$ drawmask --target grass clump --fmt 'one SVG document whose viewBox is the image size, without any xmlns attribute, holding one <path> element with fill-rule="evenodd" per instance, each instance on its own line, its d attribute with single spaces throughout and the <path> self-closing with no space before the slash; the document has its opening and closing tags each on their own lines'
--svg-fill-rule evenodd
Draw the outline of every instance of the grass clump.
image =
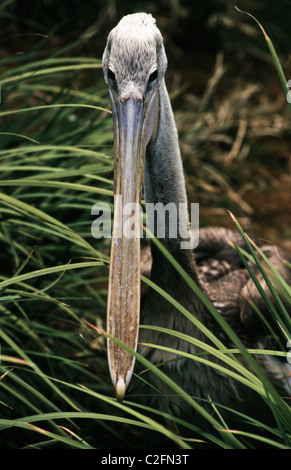
<svg viewBox="0 0 291 470">
<path fill-rule="evenodd" d="M 112 194 L 112 158 L 109 145 L 112 140 L 111 117 L 107 105 L 107 99 L 97 74 L 100 69 L 100 60 L 68 56 L 68 51 L 49 51 L 44 48 L 45 38 L 40 38 L 35 48 L 23 55 L 1 58 L 1 81 L 2 103 L 0 113 L 1 124 L 0 141 L 0 202 L 1 206 L 0 231 L 1 254 L 0 293 L 1 378 L 0 397 L 4 443 L 9 447 L 26 442 L 35 444 L 35 431 L 48 437 L 46 445 L 60 443 L 78 448 L 92 447 L 81 442 L 74 431 L 73 438 L 50 418 L 42 430 L 21 417 L 31 414 L 41 417 L 43 413 L 58 412 L 63 423 L 69 423 L 62 413 L 69 410 L 85 411 L 83 403 L 66 389 L 65 382 L 75 382 L 77 377 L 85 386 L 91 379 L 96 390 L 108 390 L 108 385 L 102 380 L 106 365 L 102 343 L 94 340 L 82 318 L 95 322 L 104 320 L 108 256 L 107 246 L 100 251 L 91 235 L 91 208 L 98 201 L 106 199 Z M 88 82 L 88 74 L 96 74 L 95 86 L 78 89 L 79 83 Z M 17 438 L 12 441 L 9 436 L 12 421 L 16 418 Z M 94 355 L 94 368 L 87 367 Z"/>
</svg>

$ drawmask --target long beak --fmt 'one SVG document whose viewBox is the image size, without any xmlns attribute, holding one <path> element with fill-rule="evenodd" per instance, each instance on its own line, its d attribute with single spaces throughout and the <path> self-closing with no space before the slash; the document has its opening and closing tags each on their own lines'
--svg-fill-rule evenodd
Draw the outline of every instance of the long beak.
<svg viewBox="0 0 291 470">
<path fill-rule="evenodd" d="M 144 132 L 145 108 L 143 101 L 130 98 L 118 104 L 117 108 L 112 101 L 115 129 L 115 162 L 114 191 L 115 195 L 113 233 L 112 240 L 107 315 L 107 330 L 109 334 L 123 342 L 133 350 L 137 350 L 140 308 L 140 240 L 139 233 L 140 227 L 136 227 L 136 236 L 131 236 L 124 231 L 125 226 L 134 222 L 128 212 L 129 204 L 137 206 L 140 202 L 146 143 L 147 145 L 147 132 Z M 109 339 L 107 343 L 108 360 L 112 381 L 115 387 L 117 400 L 122 401 L 133 371 L 135 358 L 116 343 Z"/>
</svg>

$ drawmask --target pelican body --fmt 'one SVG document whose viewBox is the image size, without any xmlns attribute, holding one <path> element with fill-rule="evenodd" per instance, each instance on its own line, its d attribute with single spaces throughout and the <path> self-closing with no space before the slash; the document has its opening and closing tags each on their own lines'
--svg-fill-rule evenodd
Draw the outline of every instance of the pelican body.
<svg viewBox="0 0 291 470">
<path fill-rule="evenodd" d="M 143 12 L 124 17 L 109 34 L 103 57 L 103 68 L 105 80 L 108 86 L 114 124 L 114 193 L 122 201 L 114 211 L 114 216 L 109 279 L 107 322 L 107 332 L 133 350 L 137 350 L 140 315 L 142 323 L 164 327 L 187 334 L 198 340 L 211 343 L 203 332 L 153 289 L 141 288 L 140 279 L 141 271 L 174 298 L 230 348 L 230 341 L 199 299 L 153 243 L 150 250 L 141 251 L 139 237 L 123 237 L 121 229 L 129 216 L 123 209 L 129 205 L 140 204 L 143 185 L 146 203 L 176 204 L 178 216 L 184 220 L 187 227 L 186 239 L 191 240 L 192 235 L 188 221 L 187 199 L 176 125 L 164 78 L 167 67 L 167 60 L 161 34 L 152 16 Z M 257 345 L 260 334 L 252 324 L 253 315 L 245 298 L 250 291 L 258 298 L 254 286 L 250 284 L 235 252 L 227 243 L 233 239 L 242 246 L 242 241 L 236 231 L 212 228 L 200 230 L 200 243 L 197 249 L 181 249 L 181 242 L 185 240 L 185 236 L 170 237 L 166 227 L 165 236 L 161 241 L 185 270 L 220 311 L 247 347 Z M 253 393 L 225 374 L 198 362 L 190 360 L 171 361 L 175 356 L 171 353 L 142 345 L 141 352 L 154 363 L 170 362 L 164 367 L 171 378 L 191 395 L 246 411 L 253 407 L 258 408 Z M 134 365 L 134 356 L 110 338 L 108 344 L 108 355 L 109 367 L 117 398 L 122 400 L 131 378 Z M 200 351 L 199 347 L 160 332 L 141 329 L 139 341 L 158 344 L 194 354 Z M 262 360 L 269 375 L 277 388 L 286 393 L 280 376 Z M 290 271 L 282 264 L 280 268 L 286 279 L 291 280 Z M 157 387 L 166 393 L 171 392 L 157 380 Z M 262 247 L 267 253 L 271 247 Z M 273 261 L 280 264 L 277 256 Z"/>
</svg>

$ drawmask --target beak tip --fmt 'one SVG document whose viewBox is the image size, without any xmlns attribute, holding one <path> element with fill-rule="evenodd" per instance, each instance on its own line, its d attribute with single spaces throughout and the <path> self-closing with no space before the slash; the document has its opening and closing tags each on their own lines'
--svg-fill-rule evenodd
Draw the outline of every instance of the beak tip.
<svg viewBox="0 0 291 470">
<path fill-rule="evenodd" d="M 126 389 L 126 384 L 123 378 L 119 378 L 115 386 L 116 393 L 116 397 L 119 402 L 122 402 L 124 398 Z"/>
</svg>

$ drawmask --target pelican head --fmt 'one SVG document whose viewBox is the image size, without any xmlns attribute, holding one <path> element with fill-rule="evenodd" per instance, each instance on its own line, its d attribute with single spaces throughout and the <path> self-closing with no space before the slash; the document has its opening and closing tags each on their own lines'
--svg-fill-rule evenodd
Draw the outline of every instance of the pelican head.
<svg viewBox="0 0 291 470">
<path fill-rule="evenodd" d="M 140 13 L 125 16 L 109 34 L 103 57 L 103 67 L 105 82 L 107 83 L 113 116 L 115 149 L 114 154 L 114 186 L 115 202 L 109 280 L 107 320 L 107 332 L 135 351 L 137 347 L 140 307 L 140 240 L 138 236 L 130 237 L 125 235 L 123 229 L 131 215 L 130 208 L 134 211 L 140 203 L 146 148 L 150 141 L 154 141 L 158 127 L 159 103 L 159 87 L 164 78 L 167 62 L 162 37 L 151 14 Z M 131 377 L 134 365 L 134 357 L 118 344 L 109 338 L 108 343 L 108 357 L 109 367 L 117 398 L 122 400 Z"/>
<path fill-rule="evenodd" d="M 102 61 L 105 81 L 109 87 L 110 98 L 119 101 L 125 101 L 130 98 L 137 100 L 142 100 L 148 102 L 165 73 L 167 66 L 167 61 L 161 34 L 152 15 L 143 13 L 124 16 L 116 27 L 109 34 Z"/>
</svg>

